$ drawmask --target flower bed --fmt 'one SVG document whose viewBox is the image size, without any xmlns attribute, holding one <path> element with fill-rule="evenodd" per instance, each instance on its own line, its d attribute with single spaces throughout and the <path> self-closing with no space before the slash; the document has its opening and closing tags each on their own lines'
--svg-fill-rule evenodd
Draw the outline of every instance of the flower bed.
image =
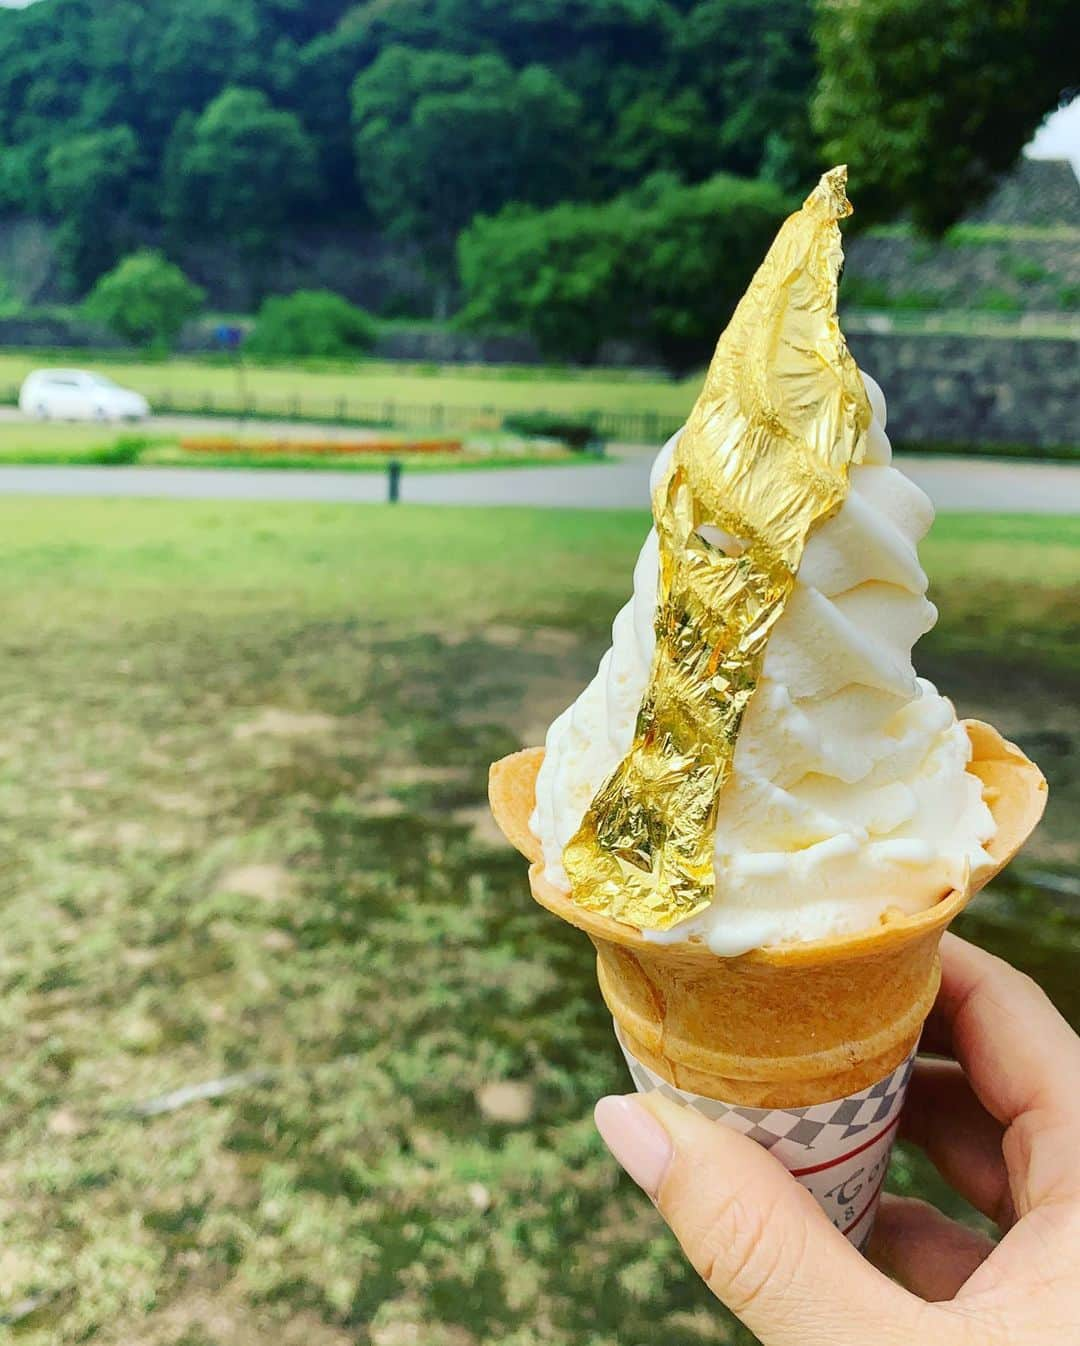
<svg viewBox="0 0 1080 1346">
<path fill-rule="evenodd" d="M 323 440 L 313 439 L 254 439 L 223 436 L 186 437 L 180 441 L 180 448 L 186 452 L 223 456 L 228 455 L 256 456 L 263 455 L 278 455 L 298 457 L 313 455 L 341 456 L 360 455 L 419 455 L 460 453 L 463 446 L 460 440 L 444 438 L 406 439 Z"/>
</svg>

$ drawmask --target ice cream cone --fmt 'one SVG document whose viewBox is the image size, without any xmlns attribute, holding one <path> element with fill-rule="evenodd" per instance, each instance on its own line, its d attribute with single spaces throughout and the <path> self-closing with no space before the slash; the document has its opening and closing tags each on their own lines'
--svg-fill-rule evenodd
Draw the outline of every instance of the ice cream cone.
<svg viewBox="0 0 1080 1346">
<path fill-rule="evenodd" d="M 544 878 L 541 846 L 528 826 L 543 749 L 528 749 L 495 762 L 490 773 L 490 797 L 494 816 L 509 841 L 530 861 L 529 879 L 535 900 L 559 917 L 584 930 L 596 945 L 599 986 L 627 1050 L 657 1076 L 683 1091 L 745 1107 L 803 1107 L 852 1095 L 890 1074 L 913 1050 L 940 983 L 938 947 L 945 928 L 971 897 L 1010 861 L 1037 823 L 1045 805 L 1046 783 L 1038 768 L 987 724 L 966 721 L 973 752 L 969 770 L 982 780 L 987 804 L 998 827 L 987 849 L 992 862 L 972 874 L 964 888 L 945 893 L 933 907 L 912 915 L 889 913 L 871 930 L 811 942 L 761 948 L 736 957 L 719 957 L 700 941 L 665 944 L 649 940 L 635 928 L 582 908 Z"/>
</svg>

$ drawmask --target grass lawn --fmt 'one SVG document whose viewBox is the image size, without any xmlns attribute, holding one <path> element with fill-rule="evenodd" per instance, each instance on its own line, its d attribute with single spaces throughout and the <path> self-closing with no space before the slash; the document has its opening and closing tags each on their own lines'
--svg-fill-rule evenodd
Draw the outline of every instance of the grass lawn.
<svg viewBox="0 0 1080 1346">
<path fill-rule="evenodd" d="M 2 421 L 0 425 L 0 462 L 59 462 L 88 461 L 113 446 L 120 435 L 143 435 L 139 429 L 95 424 L 44 423 L 35 421 L 15 422 Z"/>
<path fill-rule="evenodd" d="M 521 862 L 493 837 L 483 802 L 488 761 L 537 737 L 594 668 L 647 523 L 643 514 L 0 499 L 0 549 L 9 595 L 0 640 L 0 878 L 6 927 L 0 957 L 3 1098 L 0 1315 L 25 1346 L 355 1346 L 634 1346 L 748 1342 L 702 1288 L 647 1202 L 617 1172 L 591 1127 L 592 1100 L 627 1083 L 596 988 L 588 944 L 531 903 Z M 1036 754 L 1052 776 L 1053 810 L 1026 867 L 1073 876 L 1077 871 L 1076 669 L 1080 520 L 942 517 L 924 551 L 943 619 L 922 647 L 921 668 Z M 977 904 L 966 931 L 1034 971 L 1079 1023 L 1074 971 L 1080 928 L 1075 905 L 1026 881 L 1022 867 Z M 894 1164 L 894 1186 L 940 1195 L 924 1163 L 907 1151 Z M 218 1098 L 190 1092 L 214 1081 Z"/>
<path fill-rule="evenodd" d="M 234 365 L 178 359 L 160 363 L 98 362 L 83 352 L 45 358 L 33 352 L 0 352 L 0 390 L 16 388 L 31 370 L 44 364 L 73 364 L 93 368 L 146 395 L 156 407 L 201 409 L 207 396 L 216 410 L 241 408 L 248 398 L 264 414 L 320 416 L 379 414 L 382 405 L 391 402 L 404 406 L 459 408 L 495 412 L 545 410 L 562 413 L 581 413 L 590 411 L 651 412 L 682 418 L 689 410 L 701 385 L 700 374 L 679 382 L 634 371 L 557 371 L 543 368 L 416 365 L 371 361 L 304 369 L 292 367 L 245 367 L 242 386 Z"/>
<path fill-rule="evenodd" d="M 255 425 L 224 424 L 223 433 L 235 434 L 238 451 L 226 454 L 188 451 L 181 446 L 179 435 L 156 427 L 0 421 L 0 464 L 124 465 L 129 464 L 231 468 L 309 469 L 343 471 L 384 472 L 393 454 L 347 455 L 244 451 L 244 443 L 277 438 L 311 438 L 312 432 L 299 426 L 269 433 Z M 564 465 L 596 461 L 589 456 L 554 445 L 546 447 L 497 433 L 471 435 L 461 452 L 401 453 L 410 472 L 477 470 L 504 467 Z M 393 432 L 378 432 L 379 439 L 394 438 Z M 364 437 L 365 431 L 353 431 L 349 438 Z"/>
<path fill-rule="evenodd" d="M 616 443 L 660 444 L 680 425 L 692 407 L 702 384 L 700 371 L 678 381 L 656 372 L 628 369 L 562 369 L 539 366 L 462 366 L 373 361 L 244 366 L 242 371 L 218 358 L 132 361 L 87 351 L 45 352 L 0 350 L 0 400 L 15 401 L 20 383 L 34 367 L 68 365 L 94 369 L 146 395 L 157 413 L 247 414 L 257 435 L 258 420 L 326 420 L 415 431 L 489 437 L 498 431 L 506 415 L 547 412 L 560 419 L 592 419 L 602 435 Z M 894 446 L 929 453 L 1078 460 L 1080 449 L 1076 444 L 1042 447 L 1020 444 L 941 442 Z"/>
</svg>

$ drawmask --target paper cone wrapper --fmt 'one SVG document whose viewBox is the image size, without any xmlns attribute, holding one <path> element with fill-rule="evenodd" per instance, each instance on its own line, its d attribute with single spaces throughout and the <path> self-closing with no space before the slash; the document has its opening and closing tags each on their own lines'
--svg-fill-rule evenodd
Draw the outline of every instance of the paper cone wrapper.
<svg viewBox="0 0 1080 1346">
<path fill-rule="evenodd" d="M 494 815 L 508 840 L 530 860 L 529 880 L 535 900 L 558 916 L 586 932 L 596 948 L 599 986 L 626 1048 L 638 1063 L 676 1090 L 739 1108 L 768 1109 L 804 1108 L 858 1095 L 891 1075 L 912 1053 L 940 983 L 938 947 L 945 928 L 973 895 L 1009 862 L 1037 823 L 1045 804 L 1046 784 L 1038 768 L 987 724 L 966 721 L 973 752 L 968 769 L 982 780 L 984 798 L 998 825 L 986 866 L 971 874 L 965 888 L 946 892 L 932 907 L 912 915 L 891 912 L 870 930 L 806 943 L 764 947 L 736 957 L 717 957 L 701 940 L 659 945 L 634 927 L 584 909 L 545 879 L 541 847 L 529 826 L 543 749 L 528 749 L 494 763 L 489 791 Z"/>
<path fill-rule="evenodd" d="M 882 1080 L 846 1098 L 801 1108 L 753 1108 L 736 1105 L 675 1088 L 634 1057 L 623 1042 L 616 1023 L 616 1034 L 638 1093 L 658 1092 L 751 1139 L 771 1152 L 812 1195 L 838 1230 L 862 1251 L 868 1241 L 885 1180 L 914 1058 L 913 1052 Z"/>
</svg>

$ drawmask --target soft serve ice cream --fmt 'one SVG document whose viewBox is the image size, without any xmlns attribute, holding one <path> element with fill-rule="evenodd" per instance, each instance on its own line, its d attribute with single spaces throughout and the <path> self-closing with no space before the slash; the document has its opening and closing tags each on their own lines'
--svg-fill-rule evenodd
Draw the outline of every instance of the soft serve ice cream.
<svg viewBox="0 0 1080 1346">
<path fill-rule="evenodd" d="M 633 597 L 615 619 L 612 644 L 590 686 L 549 730 L 530 827 L 542 845 L 546 879 L 583 908 L 634 926 L 655 942 L 703 941 L 718 955 L 851 933 L 928 908 L 986 866 L 995 825 L 976 776 L 968 772 L 972 744 L 948 701 L 913 671 L 911 649 L 937 618 L 916 551 L 934 516 L 928 498 L 892 466 L 882 391 L 858 372 L 836 323 L 836 286 L 841 257 L 837 220 L 849 212 L 843 169 L 835 169 L 785 223 L 722 336 L 687 425 L 661 452 L 651 477 L 654 523 L 635 568 Z"/>
<path fill-rule="evenodd" d="M 742 721 L 731 775 L 720 793 L 715 834 L 716 897 L 708 909 L 652 939 L 703 938 L 718 955 L 733 955 L 764 945 L 815 939 L 870 927 L 890 908 L 910 913 L 930 906 L 987 861 L 983 846 L 996 831 L 977 778 L 966 771 L 972 747 L 949 702 L 911 668 L 911 647 L 936 622 L 916 548 L 934 518 L 928 497 L 891 464 L 884 396 L 864 374 L 873 414 L 862 464 L 851 468 L 849 492 L 840 510 L 808 539 L 793 594 L 768 641 L 760 683 Z M 658 561 L 655 529 L 646 540 L 634 570 L 634 596 L 615 617 L 611 644 L 591 684 L 549 729 L 531 826 L 543 846 L 546 878 L 568 892 L 562 855 L 601 784 L 628 751 L 653 654 Z M 661 479 L 672 448 L 667 445 L 653 466 L 653 485 Z"/>
<path fill-rule="evenodd" d="M 853 1241 L 865 1237 L 879 1186 L 860 1204 L 832 1199 L 869 1170 L 883 1173 L 911 1057 L 940 983 L 939 941 L 948 924 L 1017 851 L 1040 817 L 1047 791 L 1039 769 L 988 725 L 964 720 L 911 666 L 911 648 L 936 618 L 916 549 L 932 520 L 930 502 L 891 463 L 882 392 L 860 374 L 838 327 L 836 304 L 841 253 L 838 221 L 850 212 L 843 168 L 831 169 L 781 229 L 721 336 L 687 423 L 658 456 L 652 479 L 653 529 L 636 563 L 633 596 L 615 619 L 612 642 L 591 685 L 550 727 L 545 748 L 524 748 L 492 764 L 488 794 L 500 829 L 528 861 L 532 896 L 546 910 L 587 934 L 596 951 L 598 984 L 639 1090 L 666 1087 L 706 1115 L 754 1136 L 794 1172 Z"/>
</svg>

